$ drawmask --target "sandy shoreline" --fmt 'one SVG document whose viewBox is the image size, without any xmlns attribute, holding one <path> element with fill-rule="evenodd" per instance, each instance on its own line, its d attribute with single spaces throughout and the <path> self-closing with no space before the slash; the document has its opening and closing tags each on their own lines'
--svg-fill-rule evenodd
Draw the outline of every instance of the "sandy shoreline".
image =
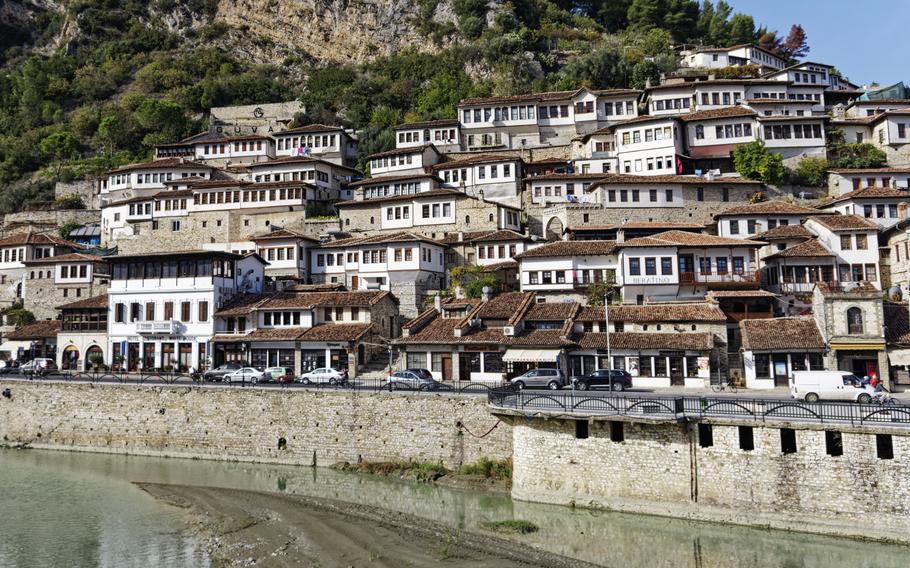
<svg viewBox="0 0 910 568">
<path fill-rule="evenodd" d="M 414 568 L 443 565 L 454 568 L 504 568 L 523 567 L 582 568 L 595 565 L 546 552 L 494 534 L 461 530 L 408 514 L 342 501 L 304 496 L 220 488 L 144 483 L 136 484 L 160 501 L 186 509 L 195 521 L 196 529 L 205 541 L 214 566 L 287 566 L 356 568 L 363 567 Z"/>
</svg>

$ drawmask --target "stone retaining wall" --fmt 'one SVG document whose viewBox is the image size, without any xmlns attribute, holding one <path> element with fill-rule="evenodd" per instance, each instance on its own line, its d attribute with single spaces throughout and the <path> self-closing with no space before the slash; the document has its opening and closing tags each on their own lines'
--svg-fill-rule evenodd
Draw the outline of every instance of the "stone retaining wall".
<svg viewBox="0 0 910 568">
<path fill-rule="evenodd" d="M 498 420 L 488 413 L 486 397 L 435 394 L 322 392 L 300 390 L 213 388 L 6 381 L 0 382 L 0 389 L 11 388 L 12 399 L 0 398 L 0 444 L 114 453 L 327 466 L 339 462 L 406 460 L 441 461 L 451 469 L 484 456 L 500 460 L 511 456 L 511 428 L 502 423 L 485 438 L 474 438 L 488 431 Z M 278 450 L 278 441 L 285 437 L 288 447 Z"/>
<path fill-rule="evenodd" d="M 893 459 L 878 458 L 875 431 L 829 426 L 825 428 L 841 432 L 843 456 L 827 454 L 824 428 L 790 424 L 795 429 L 797 452 L 782 453 L 781 427 L 753 427 L 753 450 L 740 449 L 738 424 L 712 424 L 713 445 L 701 447 L 697 424 L 622 422 L 623 441 L 612 441 L 610 421 L 589 421 L 588 438 L 577 438 L 576 420 L 513 419 L 514 450 L 513 498 L 524 500 L 598 508 L 793 530 L 910 542 L 910 431 L 893 430 Z"/>
</svg>

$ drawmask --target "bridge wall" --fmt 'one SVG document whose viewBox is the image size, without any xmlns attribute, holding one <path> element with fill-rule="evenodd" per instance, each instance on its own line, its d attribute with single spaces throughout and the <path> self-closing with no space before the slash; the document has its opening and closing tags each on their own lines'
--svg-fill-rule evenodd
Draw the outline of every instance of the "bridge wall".
<svg viewBox="0 0 910 568">
<path fill-rule="evenodd" d="M 577 428 L 575 420 L 514 418 L 513 423 L 514 466 L 512 495 L 517 499 L 803 531 L 910 542 L 910 431 L 878 427 L 891 442 L 894 459 L 883 459 L 878 455 L 876 433 L 852 426 L 841 430 L 841 456 L 829 456 L 825 428 L 800 424 L 760 425 L 751 427 L 754 449 L 741 450 L 738 424 L 710 424 L 712 445 L 703 448 L 698 424 L 670 421 L 659 423 L 586 421 L 587 439 Z M 796 439 L 796 452 L 783 453 L 781 426 L 791 426 Z M 614 441 L 615 428 L 622 428 L 622 441 Z"/>
<path fill-rule="evenodd" d="M 223 460 L 327 466 L 337 462 L 413 460 L 441 462 L 451 468 L 483 458 L 504 459 L 511 456 L 511 433 L 508 424 L 501 424 L 480 439 L 498 420 L 489 414 L 486 396 L 425 393 L 319 391 L 254 388 L 214 388 L 37 382 L 0 380 L 0 390 L 10 388 L 11 398 L 0 397 L 0 444 L 43 448 Z M 279 438 L 286 438 L 286 449 L 278 449 Z"/>
</svg>

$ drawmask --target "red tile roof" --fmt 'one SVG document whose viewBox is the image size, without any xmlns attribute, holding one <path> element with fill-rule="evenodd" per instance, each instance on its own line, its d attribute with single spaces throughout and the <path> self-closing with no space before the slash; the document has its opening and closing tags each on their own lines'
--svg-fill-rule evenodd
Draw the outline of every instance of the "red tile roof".
<svg viewBox="0 0 910 568">
<path fill-rule="evenodd" d="M 343 128 L 339 126 L 332 126 L 321 124 L 310 124 L 274 133 L 274 136 L 278 136 L 292 134 L 306 133 L 343 131 Z"/>
<path fill-rule="evenodd" d="M 672 246 L 685 247 L 713 247 L 717 246 L 726 247 L 734 246 L 751 247 L 761 246 L 765 243 L 753 240 L 728 238 L 712 235 L 675 230 L 655 234 L 649 237 L 633 238 L 617 245 L 622 248 L 636 247 Z"/>
<path fill-rule="evenodd" d="M 766 231 L 755 236 L 756 239 L 768 241 L 771 240 L 800 238 L 810 238 L 814 235 L 802 225 L 798 225 L 780 225 L 772 229 Z"/>
<path fill-rule="evenodd" d="M 884 313 L 886 324 L 885 329 L 886 339 L 889 344 L 903 345 L 906 346 L 910 345 L 910 316 L 908 316 L 908 306 L 905 302 L 901 303 L 884 302 Z"/>
<path fill-rule="evenodd" d="M 55 339 L 61 328 L 61 320 L 43 320 L 16 329 L 8 334 L 5 339 L 14 340 L 51 339 Z"/>
<path fill-rule="evenodd" d="M 637 323 L 688 322 L 726 322 L 726 316 L 716 304 L 702 302 L 701 303 L 633 305 L 617 305 L 609 307 L 609 316 L 611 321 L 625 321 Z M 594 321 L 605 321 L 605 309 L 601 307 L 589 307 L 582 309 L 574 320 L 579 322 Z"/>
<path fill-rule="evenodd" d="M 604 186 L 612 184 L 644 184 L 648 185 L 665 184 L 714 185 L 761 185 L 762 182 L 733 177 L 716 177 L 712 180 L 700 176 L 680 175 L 658 175 L 654 176 L 623 174 L 604 174 L 601 179 L 592 184 L 589 189 L 599 186 Z"/>
<path fill-rule="evenodd" d="M 248 237 L 252 242 L 284 239 L 301 239 L 319 243 L 319 240 L 299 232 L 286 229 L 281 229 L 258 235 L 253 235 Z"/>
<path fill-rule="evenodd" d="M 450 161 L 440 163 L 433 166 L 432 169 L 434 172 L 440 170 L 463 167 L 467 166 L 497 162 L 511 162 L 522 161 L 520 157 L 507 155 L 495 154 L 478 154 Z"/>
<path fill-rule="evenodd" d="M 824 202 L 820 207 L 827 207 L 842 202 L 850 200 L 877 199 L 901 199 L 910 200 L 910 191 L 891 188 L 889 187 L 880 187 L 874 186 L 860 188 L 841 195 L 831 200 Z"/>
<path fill-rule="evenodd" d="M 835 256 L 829 251 L 814 238 L 794 245 L 776 253 L 768 256 L 766 260 L 777 258 L 805 258 L 830 257 Z"/>
<path fill-rule="evenodd" d="M 574 318 L 581 308 L 580 304 L 576 302 L 547 302 L 543 303 L 533 303 L 525 314 L 524 319 L 528 321 L 566 321 Z"/>
<path fill-rule="evenodd" d="M 746 319 L 739 322 L 742 336 L 742 350 L 747 351 L 791 351 L 803 349 L 825 349 L 825 343 L 813 318 L 788 317 L 786 318 L 758 319 Z"/>
<path fill-rule="evenodd" d="M 169 169 L 179 168 L 211 170 L 216 169 L 211 166 L 198 162 L 178 157 L 166 158 L 153 160 L 148 162 L 136 163 L 123 166 L 113 169 L 107 172 L 109 174 L 121 173 L 135 170 L 144 169 L 160 168 Z"/>
<path fill-rule="evenodd" d="M 842 231 L 865 230 L 877 230 L 878 226 L 873 222 L 861 217 L 854 215 L 825 215 L 812 217 L 810 219 L 822 225 L 835 232 Z"/>
<path fill-rule="evenodd" d="M 729 106 L 715 109 L 700 111 L 679 115 L 678 118 L 684 122 L 689 122 L 739 117 L 754 116 L 756 115 L 755 111 L 739 105 L 734 106 Z"/>
<path fill-rule="evenodd" d="M 498 242 L 511 241 L 531 241 L 530 237 L 512 230 L 497 230 L 479 231 L 459 233 L 457 232 L 448 232 L 440 242 L 450 245 L 464 243 Z"/>
<path fill-rule="evenodd" d="M 108 306 L 108 295 L 106 294 L 99 295 L 59 306 L 55 309 L 61 310 L 74 309 L 106 309 Z"/>
<path fill-rule="evenodd" d="M 23 262 L 27 265 L 54 264 L 64 262 L 84 262 L 105 263 L 108 261 L 103 257 L 96 255 L 81 253 L 70 253 L 66 254 L 41 258 Z"/>
<path fill-rule="evenodd" d="M 615 332 L 609 334 L 610 347 L 614 352 L 622 350 L 679 350 L 708 351 L 714 348 L 714 335 L 708 332 L 690 333 L 681 333 Z M 607 345 L 607 333 L 586 332 L 572 337 L 581 348 L 604 350 Z"/>
<path fill-rule="evenodd" d="M 801 205 L 786 201 L 765 201 L 756 203 L 735 206 L 715 215 L 715 217 L 747 215 L 765 215 L 769 214 L 778 215 L 817 215 L 826 213 L 815 208 Z"/>
<path fill-rule="evenodd" d="M 578 240 L 576 241 L 557 241 L 553 242 L 529 249 L 515 256 L 514 259 L 535 258 L 559 257 L 570 256 L 592 256 L 615 255 L 617 252 L 617 245 L 616 241 L 608 240 Z"/>
<path fill-rule="evenodd" d="M 430 179 L 435 181 L 442 182 L 441 178 L 432 174 L 422 173 L 417 173 L 413 174 L 381 176 L 373 177 L 356 181 L 349 184 L 349 187 L 358 187 L 376 185 L 383 183 L 391 183 L 399 181 L 425 179 Z"/>
<path fill-rule="evenodd" d="M 0 247 L 5 246 L 38 245 L 51 245 L 64 246 L 79 249 L 85 248 L 82 245 L 63 239 L 55 235 L 42 233 L 35 233 L 30 231 L 25 233 L 16 233 L 0 239 Z"/>
<path fill-rule="evenodd" d="M 394 243 L 421 242 L 438 245 L 442 245 L 442 243 L 416 233 L 403 231 L 401 232 L 375 235 L 366 237 L 353 237 L 326 242 L 321 245 L 319 249 L 345 248 L 351 247 Z"/>
<path fill-rule="evenodd" d="M 456 127 L 460 124 L 458 119 L 442 119 L 438 120 L 434 120 L 408 123 L 400 124 L 394 127 L 394 130 L 404 130 L 428 128 L 451 127 Z"/>
</svg>

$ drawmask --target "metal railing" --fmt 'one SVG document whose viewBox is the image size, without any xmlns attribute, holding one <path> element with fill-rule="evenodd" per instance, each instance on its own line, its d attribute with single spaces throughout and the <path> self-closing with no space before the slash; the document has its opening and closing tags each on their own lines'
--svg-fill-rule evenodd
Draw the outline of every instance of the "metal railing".
<svg viewBox="0 0 910 568">
<path fill-rule="evenodd" d="M 765 399 L 738 397 L 664 397 L 656 396 L 598 395 L 587 392 L 557 392 L 517 390 L 509 388 L 490 389 L 488 400 L 491 407 L 525 413 L 536 413 L 560 415 L 621 416 L 646 420 L 697 421 L 714 418 L 739 419 L 761 423 L 781 421 L 827 424 L 883 424 L 910 428 L 910 408 L 896 404 L 864 404 L 848 402 L 821 402 L 811 403 L 789 399 Z"/>
<path fill-rule="evenodd" d="M 207 388 L 260 388 L 327 391 L 339 391 L 357 393 L 398 392 L 476 395 L 486 395 L 495 386 L 469 381 L 449 381 L 430 383 L 419 383 L 408 381 L 390 381 L 385 378 L 358 378 L 320 382 L 285 381 L 275 377 L 268 381 L 246 378 L 225 381 L 220 378 L 206 378 L 201 374 L 191 375 L 186 373 L 164 372 L 82 371 L 56 370 L 24 373 L 17 369 L 0 372 L 0 380 L 6 379 L 31 381 L 160 386 L 165 385 Z"/>
</svg>

